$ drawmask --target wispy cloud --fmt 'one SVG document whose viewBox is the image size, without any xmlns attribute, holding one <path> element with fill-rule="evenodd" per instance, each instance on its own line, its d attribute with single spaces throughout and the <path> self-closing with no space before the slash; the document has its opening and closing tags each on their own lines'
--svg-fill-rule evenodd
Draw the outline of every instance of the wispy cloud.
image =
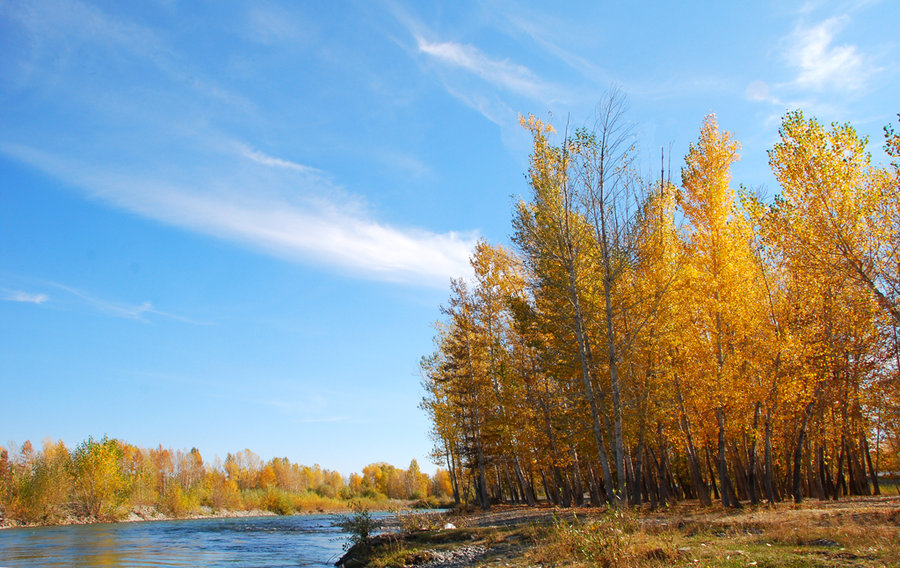
<svg viewBox="0 0 900 568">
<path fill-rule="evenodd" d="M 846 16 L 833 17 L 812 26 L 799 25 L 787 39 L 786 44 L 785 57 L 789 64 L 798 71 L 794 81 L 798 87 L 822 90 L 833 88 L 852 91 L 864 88 L 868 79 L 877 69 L 869 65 L 856 45 L 849 44 L 835 45 L 833 40 L 850 19 Z"/>
<path fill-rule="evenodd" d="M 0 298 L 5 301 L 27 303 L 40 304 L 49 301 L 50 297 L 46 294 L 42 293 L 31 293 L 19 290 L 12 290 L 4 289 Z"/>
<path fill-rule="evenodd" d="M 140 321 L 146 323 L 150 321 L 146 317 L 151 315 L 195 325 L 205 325 L 205 323 L 155 308 L 151 302 L 146 301 L 136 305 L 121 303 L 102 299 L 76 288 L 55 282 L 48 282 L 47 285 L 63 291 L 75 297 L 85 304 L 100 312 L 111 316 Z"/>
<path fill-rule="evenodd" d="M 20 22 L 28 32 L 33 41 L 41 44 L 64 36 L 84 43 L 96 43 L 113 46 L 144 57 L 157 58 L 163 56 L 167 51 L 156 35 L 147 28 L 130 22 L 116 19 L 92 5 L 76 0 L 44 0 L 39 2 L 20 3 L 4 1 L 0 3 L 6 16 Z"/>
<path fill-rule="evenodd" d="M 0 152 L 55 176 L 95 197 L 117 206 L 172 225 L 209 234 L 291 260 L 327 264 L 367 278 L 443 287 L 451 277 L 467 276 L 470 272 L 468 257 L 477 237 L 476 233 L 436 233 L 421 229 L 395 227 L 369 218 L 356 200 L 320 175 L 307 175 L 317 170 L 275 158 L 263 154 L 247 156 L 249 162 L 269 171 L 237 174 L 223 169 L 216 178 L 207 178 L 191 186 L 145 176 L 138 172 L 121 172 L 101 167 L 94 167 L 21 145 L 0 144 Z M 119 310 L 122 315 L 128 315 L 128 310 Z"/>
<path fill-rule="evenodd" d="M 295 13 L 284 6 L 266 5 L 259 3 L 254 3 L 246 16 L 244 35 L 252 40 L 265 45 L 270 45 L 282 42 L 300 41 L 304 36 L 309 35 L 309 26 Z"/>
<path fill-rule="evenodd" d="M 545 51 L 561 60 L 567 65 L 595 84 L 604 85 L 614 82 L 612 77 L 606 69 L 587 58 L 579 55 L 572 51 L 563 47 L 559 41 L 560 36 L 579 37 L 583 36 L 584 30 L 565 29 L 562 33 L 560 29 L 572 24 L 570 22 L 554 18 L 553 25 L 546 25 L 547 14 L 531 14 L 532 17 L 523 17 L 517 10 L 504 13 L 504 17 L 517 31 L 525 34 Z"/>
<path fill-rule="evenodd" d="M 70 117 L 86 111 L 96 120 L 89 128 L 74 121 L 48 131 L 38 128 L 6 133 L 0 137 L 0 153 L 28 164 L 105 203 L 188 230 L 202 232 L 293 261 L 326 265 L 366 278 L 444 287 L 452 276 L 468 275 L 468 257 L 475 233 L 438 233 L 414 227 L 400 227 L 381 222 L 358 195 L 368 188 L 349 191 L 331 180 L 329 173 L 222 133 L 223 124 L 255 122 L 257 107 L 209 82 L 154 32 L 75 0 L 49 0 L 15 7 L 14 18 L 42 48 L 24 49 L 20 59 L 35 60 L 32 81 L 46 100 L 59 100 Z M 50 55 L 51 51 L 79 50 L 104 63 L 110 53 L 123 54 L 114 63 L 149 64 L 162 72 L 163 88 L 146 87 L 142 74 L 135 74 L 126 84 L 140 88 L 123 89 L 118 74 L 100 65 L 100 78 L 83 79 L 81 68 L 71 62 L 58 63 Z M 294 35 L 293 28 L 283 30 L 269 14 L 257 23 L 267 30 L 266 37 L 282 40 Z M 153 307 L 132 306 L 119 312 L 124 317 L 145 317 Z M 71 86 L 66 97 L 59 97 L 57 82 Z M 410 161 L 402 165 L 423 172 L 421 164 Z M 209 103 L 225 99 L 226 109 Z M 54 15 L 57 9 L 65 12 L 65 17 Z M 64 143 L 64 139 L 78 140 L 77 144 Z"/>
<path fill-rule="evenodd" d="M 429 42 L 420 36 L 416 38 L 418 50 L 446 64 L 464 69 L 497 87 L 525 96 L 538 99 L 544 98 L 552 88 L 541 80 L 527 67 L 511 62 L 507 59 L 500 60 L 491 58 L 472 45 L 449 42 Z"/>
<path fill-rule="evenodd" d="M 322 174 L 321 170 L 308 166 L 294 162 L 270 156 L 262 152 L 255 150 L 244 144 L 238 143 L 236 145 L 241 155 L 259 164 L 271 167 L 283 168 L 304 173 L 313 173 Z"/>
</svg>

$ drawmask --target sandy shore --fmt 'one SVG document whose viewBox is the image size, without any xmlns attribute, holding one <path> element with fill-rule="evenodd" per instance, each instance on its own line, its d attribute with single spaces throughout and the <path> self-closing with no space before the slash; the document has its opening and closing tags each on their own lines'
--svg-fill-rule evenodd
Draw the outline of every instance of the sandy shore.
<svg viewBox="0 0 900 568">
<path fill-rule="evenodd" d="M 140 506 L 132 509 L 123 517 L 115 520 L 101 519 L 93 517 L 66 516 L 53 523 L 22 523 L 9 519 L 0 519 L 0 529 L 23 528 L 30 528 L 44 526 L 56 526 L 81 525 L 103 523 L 126 523 L 152 521 L 163 521 L 193 519 L 232 518 L 278 516 L 273 512 L 259 509 L 247 510 L 221 510 L 215 511 L 205 506 L 198 512 L 179 517 L 168 516 L 158 511 L 155 507 L 147 506 Z"/>
</svg>

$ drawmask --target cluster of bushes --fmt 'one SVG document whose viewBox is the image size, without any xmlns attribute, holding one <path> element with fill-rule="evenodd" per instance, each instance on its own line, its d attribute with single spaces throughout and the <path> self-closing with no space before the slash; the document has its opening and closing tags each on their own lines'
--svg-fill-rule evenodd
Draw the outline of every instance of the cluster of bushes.
<svg viewBox="0 0 900 568">
<path fill-rule="evenodd" d="M 70 451 L 63 442 L 45 441 L 42 448 L 36 450 L 29 441 L 12 453 L 0 446 L 0 519 L 26 523 L 60 523 L 71 517 L 115 520 L 135 511 L 145 515 L 162 514 L 173 518 L 229 510 L 265 510 L 280 514 L 347 509 L 349 500 L 361 500 L 371 507 L 387 499 L 437 499 L 443 486 L 420 472 L 414 460 L 408 471 L 384 463 L 367 466 L 362 475 L 353 473 L 347 481 L 336 471 L 296 464 L 285 458 L 274 458 L 265 463 L 249 449 L 228 455 L 224 461 L 218 458 L 206 464 L 196 447 L 188 452 L 161 448 L 143 449 L 119 440 L 105 437 L 99 440 L 90 438 Z"/>
</svg>

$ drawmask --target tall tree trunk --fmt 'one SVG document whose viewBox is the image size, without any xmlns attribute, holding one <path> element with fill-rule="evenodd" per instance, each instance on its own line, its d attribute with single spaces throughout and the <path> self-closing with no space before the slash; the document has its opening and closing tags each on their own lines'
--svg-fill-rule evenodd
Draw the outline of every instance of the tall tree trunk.
<svg viewBox="0 0 900 568">
<path fill-rule="evenodd" d="M 555 505 L 559 505 L 560 501 L 557 489 L 556 488 L 555 483 L 551 483 L 548 479 L 542 467 L 538 465 L 543 485 L 546 499 Z"/>
<path fill-rule="evenodd" d="M 719 483 L 716 482 L 716 474 L 712 463 L 709 442 L 708 439 L 704 448 L 707 470 L 710 477 L 710 485 L 713 491 L 714 497 L 716 500 L 720 500 L 720 492 Z"/>
<path fill-rule="evenodd" d="M 513 479 L 510 471 L 509 460 L 503 460 L 503 471 L 510 496 L 514 504 L 520 504 L 521 502 L 517 484 L 513 483 Z"/>
<path fill-rule="evenodd" d="M 815 443 L 815 468 L 816 474 L 815 483 L 817 498 L 821 501 L 827 500 L 827 496 L 825 488 L 824 475 L 825 462 L 824 455 L 824 448 L 821 442 L 822 435 L 820 431 L 819 438 Z"/>
<path fill-rule="evenodd" d="M 772 433 L 771 410 L 767 405 L 765 421 L 764 458 L 764 485 L 766 494 L 766 498 L 770 505 L 774 505 L 776 501 L 774 474 L 772 439 Z"/>
<path fill-rule="evenodd" d="M 617 479 L 616 497 L 619 505 L 624 504 L 626 497 L 625 451 L 624 444 L 623 421 L 618 368 L 618 360 L 613 322 L 612 293 L 612 277 L 608 250 L 605 240 L 602 245 L 603 251 L 605 276 L 603 280 L 604 284 L 604 293 L 608 363 L 610 372 L 610 385 L 613 407 L 614 430 L 615 463 Z M 606 238 L 605 220 L 603 226 L 603 238 Z"/>
<path fill-rule="evenodd" d="M 460 499 L 459 482 L 457 474 L 457 468 L 456 468 L 446 441 L 444 441 L 446 454 L 445 453 L 446 462 L 451 482 L 451 487 L 455 505 L 460 505 Z"/>
<path fill-rule="evenodd" d="M 476 484 L 477 497 L 479 505 L 484 511 L 490 508 L 490 501 L 487 490 L 486 467 L 480 432 L 477 437 L 477 458 L 478 480 Z"/>
<path fill-rule="evenodd" d="M 514 472 L 522 494 L 527 504 L 532 507 L 536 505 L 536 498 L 535 498 L 533 486 L 529 484 L 522 471 L 520 461 L 518 456 L 515 456 L 513 465 L 514 467 Z"/>
<path fill-rule="evenodd" d="M 846 451 L 846 440 L 842 434 L 839 455 L 837 462 L 837 472 L 835 478 L 835 487 L 833 495 L 833 500 L 838 500 L 842 487 L 844 487 L 844 475 L 843 471 L 844 463 L 844 459 Z"/>
<path fill-rule="evenodd" d="M 649 500 L 651 510 L 655 510 L 660 500 L 660 484 L 657 477 L 654 472 L 653 459 L 650 453 L 648 445 L 644 447 L 643 472 L 643 476 L 647 498 Z"/>
<path fill-rule="evenodd" d="M 644 451 L 643 428 L 642 429 L 633 461 L 634 481 L 634 488 L 632 491 L 632 501 L 634 506 L 640 506 L 642 502 L 642 492 L 644 485 L 644 474 L 643 465 Z"/>
<path fill-rule="evenodd" d="M 592 463 L 588 461 L 587 467 L 589 475 L 589 488 L 591 503 L 592 506 L 597 507 L 607 503 L 605 499 L 604 494 L 600 486 L 600 481 L 597 476 L 595 469 Z"/>
<path fill-rule="evenodd" d="M 795 503 L 800 503 L 803 499 L 801 471 L 802 467 L 802 460 L 803 448 L 806 440 L 808 425 L 814 408 L 815 400 L 819 396 L 815 396 L 813 401 L 809 402 L 804 409 L 801 418 L 801 422 L 796 442 L 793 453 L 793 462 L 791 492 Z M 819 386 L 815 391 L 819 392 Z"/>
<path fill-rule="evenodd" d="M 482 440 L 481 429 L 482 423 L 477 400 L 473 406 L 474 420 L 475 424 L 476 460 L 476 465 L 478 472 L 478 481 L 476 484 L 477 499 L 480 507 L 485 510 L 490 509 L 490 502 L 487 491 L 487 483 L 485 469 L 485 459 Z M 475 375 L 472 351 L 468 330 L 466 330 L 465 337 L 469 379 L 473 385 L 477 384 Z"/>
<path fill-rule="evenodd" d="M 652 447 L 648 445 L 647 448 L 657 467 L 657 475 L 659 491 L 659 502 L 668 504 L 671 498 L 675 497 L 674 493 L 670 490 L 668 467 L 668 460 L 667 443 L 663 435 L 662 423 L 657 421 L 657 442 L 659 449 L 659 457 L 655 456 Z"/>
<path fill-rule="evenodd" d="M 761 403 L 757 402 L 754 407 L 753 427 L 750 446 L 748 454 L 748 474 L 749 496 L 751 503 L 755 505 L 760 501 L 757 489 L 758 480 L 757 475 L 758 453 L 757 448 L 759 419 L 761 412 Z"/>
<path fill-rule="evenodd" d="M 590 409 L 594 436 L 602 469 L 608 501 L 615 507 L 616 497 L 612 481 L 611 471 L 600 420 L 600 415 L 594 392 L 591 368 L 590 346 L 588 342 L 575 276 L 575 267 L 570 265 L 569 276 L 569 283 L 570 299 L 572 303 L 575 316 L 576 339 L 578 344 L 584 390 Z"/>
<path fill-rule="evenodd" d="M 732 460 L 733 482 L 736 497 L 739 502 L 744 499 L 749 499 L 749 489 L 748 485 L 750 476 L 742 459 L 742 455 L 748 454 L 749 450 L 745 448 L 743 452 L 737 442 L 732 442 Z"/>
<path fill-rule="evenodd" d="M 871 457 L 870 448 L 865 434 L 861 434 L 861 440 L 865 456 L 865 460 L 868 466 L 869 471 L 871 475 L 871 480 L 873 488 L 873 495 L 881 495 L 878 478 L 878 472 L 873 466 L 873 462 Z"/>
<path fill-rule="evenodd" d="M 572 486 L 573 500 L 575 506 L 582 506 L 584 503 L 584 491 L 579 462 L 577 453 L 573 447 L 571 451 L 573 462 L 572 468 L 573 470 Z"/>
<path fill-rule="evenodd" d="M 557 492 L 559 496 L 559 504 L 563 507 L 567 508 L 571 506 L 571 495 L 568 483 L 562 474 L 559 467 L 555 466 L 552 467 L 553 476 L 556 484 Z"/>
<path fill-rule="evenodd" d="M 716 416 L 718 427 L 718 455 L 717 457 L 720 483 L 720 489 L 722 502 L 725 507 L 740 507 L 740 504 L 735 495 L 734 490 L 728 472 L 726 456 L 725 417 L 725 409 L 721 406 L 716 409 Z"/>
<path fill-rule="evenodd" d="M 691 477 L 691 484 L 694 492 L 697 496 L 703 506 L 711 506 L 711 501 L 709 495 L 709 490 L 704 481 L 701 470 L 699 459 L 692 435 L 689 420 L 688 420 L 680 385 L 680 381 L 677 374 L 675 374 L 676 393 L 680 408 L 680 420 L 681 428 L 686 440 Z"/>
</svg>

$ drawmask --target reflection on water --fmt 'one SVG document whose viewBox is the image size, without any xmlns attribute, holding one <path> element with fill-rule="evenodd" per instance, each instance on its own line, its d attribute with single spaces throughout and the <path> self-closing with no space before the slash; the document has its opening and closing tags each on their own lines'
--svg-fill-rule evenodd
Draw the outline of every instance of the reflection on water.
<svg viewBox="0 0 900 568">
<path fill-rule="evenodd" d="M 192 520 L 10 529 L 0 531 L 0 567 L 32 566 L 101 567 L 147 566 L 265 567 L 331 566 L 340 555 L 344 536 L 333 524 L 337 517 L 329 515 L 302 515 L 298 516 Z"/>
</svg>

